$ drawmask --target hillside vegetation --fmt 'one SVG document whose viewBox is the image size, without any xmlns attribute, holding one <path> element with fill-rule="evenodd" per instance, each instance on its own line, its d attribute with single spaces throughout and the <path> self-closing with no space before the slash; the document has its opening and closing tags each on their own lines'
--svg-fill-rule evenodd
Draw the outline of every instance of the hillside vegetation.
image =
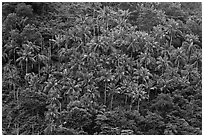
<svg viewBox="0 0 204 137">
<path fill-rule="evenodd" d="M 2 106 L 2 134 L 11 135 L 202 135 L 202 129 L 202 10 L 201 3 L 186 2 L 180 3 L 165 2 L 145 3 L 140 2 L 112 3 L 99 2 L 91 3 L 59 3 L 21 2 L 2 2 Z"/>
</svg>

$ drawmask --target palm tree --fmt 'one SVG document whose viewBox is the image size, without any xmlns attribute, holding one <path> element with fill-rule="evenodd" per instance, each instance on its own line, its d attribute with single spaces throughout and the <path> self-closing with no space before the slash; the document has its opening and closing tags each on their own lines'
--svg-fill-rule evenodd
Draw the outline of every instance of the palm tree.
<svg viewBox="0 0 204 137">
<path fill-rule="evenodd" d="M 67 44 L 65 44 L 65 47 L 61 48 L 58 52 L 59 58 L 60 56 L 61 61 L 69 57 L 72 52 L 72 49 L 69 49 Z"/>
<path fill-rule="evenodd" d="M 51 46 L 56 46 L 58 48 L 62 47 L 61 46 L 61 42 L 62 43 L 66 40 L 66 36 L 64 35 L 55 35 L 55 39 L 50 39 L 50 41 L 55 43 L 55 44 Z M 54 48 L 55 47 L 53 47 L 53 48 Z"/>
<path fill-rule="evenodd" d="M 105 51 L 105 45 L 101 44 L 103 43 L 98 42 L 94 39 L 92 40 L 91 41 L 91 42 L 86 45 L 90 45 L 92 50 L 96 53 L 100 54 L 101 52 Z"/>
<path fill-rule="evenodd" d="M 113 82 L 114 83 L 110 83 L 107 88 L 108 88 L 110 93 L 109 94 L 111 95 L 111 99 L 110 108 L 112 111 L 113 105 L 114 94 L 116 94 L 120 93 L 121 88 L 120 90 L 119 86 L 115 86 L 117 85 Z"/>
<path fill-rule="evenodd" d="M 178 70 L 178 68 L 176 67 L 168 67 L 164 73 L 163 74 L 163 78 L 166 79 L 172 79 L 174 77 L 179 77 Z"/>
<path fill-rule="evenodd" d="M 40 51 L 40 47 L 36 45 L 35 45 L 31 42 L 28 41 L 27 44 L 28 45 L 30 49 L 34 54 L 39 52 Z"/>
<path fill-rule="evenodd" d="M 140 48 L 137 41 L 136 42 L 136 37 L 131 38 L 134 39 L 132 41 L 127 48 L 127 50 L 131 53 L 131 57 L 133 57 L 133 53 L 137 52 L 141 49 Z"/>
<path fill-rule="evenodd" d="M 2 54 L 2 65 L 3 65 L 7 62 L 8 58 L 8 54 L 3 51 Z"/>
<path fill-rule="evenodd" d="M 40 77 L 40 65 L 42 61 L 45 65 L 46 64 L 48 60 L 49 60 L 47 56 L 42 54 L 38 54 L 34 57 L 35 61 L 39 62 L 38 63 L 38 73 Z"/>
<path fill-rule="evenodd" d="M 17 66 L 12 65 L 9 63 L 3 67 L 3 71 L 2 75 L 3 73 L 2 79 L 3 77 L 3 82 L 7 81 L 9 85 L 10 91 L 12 86 L 13 86 L 14 90 L 13 88 L 14 92 L 14 99 L 15 97 L 18 101 L 18 92 L 16 90 L 16 85 L 18 85 L 18 80 L 19 82 L 20 76 L 18 75 L 18 71 L 16 67 Z M 11 84 L 11 88 L 10 86 Z"/>
<path fill-rule="evenodd" d="M 137 106 L 138 104 L 137 109 L 139 113 L 139 111 L 140 103 L 141 99 L 145 99 L 146 97 L 145 96 L 145 92 L 143 87 L 146 87 L 142 84 L 141 84 L 137 86 L 136 91 L 138 95 L 137 100 L 138 98 L 138 100 L 137 104 L 138 102 Z M 148 96 L 148 98 L 149 98 L 149 97 Z"/>
<path fill-rule="evenodd" d="M 34 55 L 35 54 L 32 54 L 31 50 L 30 52 L 30 47 L 26 44 L 24 44 L 23 47 L 24 49 L 18 52 L 21 56 L 22 57 L 20 57 L 15 61 L 19 62 L 23 70 L 23 64 L 25 61 L 26 71 L 26 75 L 28 71 L 28 69 L 27 71 L 28 67 L 28 62 L 31 61 L 29 62 L 34 63 L 35 62 Z"/>
<path fill-rule="evenodd" d="M 141 64 L 144 64 L 144 67 L 147 68 L 147 64 L 148 65 L 152 63 L 154 64 L 155 60 L 156 59 L 152 57 L 149 52 L 145 51 L 143 54 L 142 52 L 140 56 L 139 54 L 139 60 Z"/>
<path fill-rule="evenodd" d="M 105 40 L 104 38 L 104 43 L 102 44 L 104 44 L 106 48 L 105 49 L 106 53 L 110 53 L 108 52 L 112 53 L 117 52 L 117 50 L 112 43 L 111 39 L 107 38 Z"/>
<path fill-rule="evenodd" d="M 150 75 L 152 78 L 152 75 L 147 68 L 141 67 L 137 72 L 137 73 L 139 77 L 138 78 L 142 80 L 142 81 L 146 83 L 150 78 Z"/>
<path fill-rule="evenodd" d="M 181 71 L 186 78 L 187 76 L 187 80 L 190 82 L 193 80 L 201 78 L 200 77 L 200 75 L 198 71 L 198 68 L 193 66 L 193 64 L 188 64 L 183 68 L 185 69 Z"/>
<path fill-rule="evenodd" d="M 144 45 L 145 49 L 145 51 L 149 53 L 153 53 L 154 49 L 154 47 L 155 49 L 157 45 L 155 44 L 158 44 L 153 42 L 153 38 L 148 36 L 147 36 L 146 40 L 146 44 Z"/>
<path fill-rule="evenodd" d="M 91 100 L 97 101 L 97 98 L 101 97 L 100 96 L 100 92 L 98 91 L 98 87 L 97 87 L 95 82 L 93 82 L 89 84 L 86 86 L 86 88 L 89 94 L 91 94 L 91 98 L 92 96 Z"/>
<path fill-rule="evenodd" d="M 158 61 L 156 62 L 157 66 L 158 64 L 157 69 L 161 70 L 160 69 L 162 70 L 162 74 L 163 74 L 165 69 L 172 65 L 171 61 L 169 61 L 167 56 L 163 56 L 165 57 L 163 59 L 160 55 L 158 58 Z"/>
<path fill-rule="evenodd" d="M 127 89 L 129 93 L 128 95 L 129 95 L 131 99 L 130 106 L 130 111 L 132 108 L 132 104 L 136 101 L 134 100 L 138 99 L 138 106 L 137 108 L 139 112 L 139 106 L 140 100 L 145 98 L 145 92 L 143 87 L 145 87 L 145 85 L 143 84 L 139 84 L 133 81 L 131 81 L 128 87 L 127 88 Z"/>
<path fill-rule="evenodd" d="M 182 48 L 178 48 L 173 51 L 172 52 L 172 58 L 176 59 L 174 61 L 174 63 L 177 67 L 178 68 L 182 67 L 181 66 L 182 63 L 184 65 L 186 63 L 187 59 L 186 54 L 185 54 L 183 49 Z"/>
<path fill-rule="evenodd" d="M 106 94 L 107 88 L 107 83 L 111 81 L 111 79 L 112 81 L 114 77 L 111 73 L 110 70 L 103 69 L 100 71 L 102 75 L 100 78 L 100 82 L 101 80 L 104 81 L 105 84 L 104 89 L 104 104 L 106 104 L 107 96 L 107 92 Z"/>
<path fill-rule="evenodd" d="M 19 105 L 19 89 L 15 88 L 17 87 L 19 83 L 20 77 L 18 74 L 18 71 L 15 65 L 11 65 L 10 62 L 5 66 L 4 66 L 2 71 L 3 71 L 2 75 L 3 83 L 2 83 L 3 85 L 5 81 L 6 83 L 8 82 L 10 92 L 11 91 L 15 91 L 13 93 L 14 97 L 14 101 L 16 98 L 17 105 Z M 19 125 L 14 125 L 16 126 L 15 129 L 17 132 L 19 129 Z M 13 90 L 12 89 L 13 86 Z"/>
<path fill-rule="evenodd" d="M 124 69 L 123 65 L 119 66 L 117 66 L 115 72 L 116 70 L 115 75 L 115 77 L 116 81 L 123 80 L 125 77 L 125 67 Z"/>
<path fill-rule="evenodd" d="M 5 48 L 5 52 L 9 51 L 8 52 L 8 57 L 13 56 L 13 61 L 15 66 L 16 64 L 16 51 L 19 51 L 20 49 L 18 45 L 12 40 L 10 44 L 6 44 L 4 47 Z"/>
<path fill-rule="evenodd" d="M 149 85 L 150 81 L 149 83 L 150 79 L 150 77 L 152 77 L 153 76 L 147 68 L 141 67 L 137 72 L 137 76 L 138 74 L 137 79 L 137 81 L 138 79 L 140 83 L 140 79 L 143 83 L 144 81 L 144 85 L 147 87 L 145 88 L 152 88 L 148 86 L 151 86 Z M 149 95 L 149 90 L 148 92 L 148 97 Z"/>
<path fill-rule="evenodd" d="M 130 82 L 128 79 L 124 79 L 121 84 L 121 91 L 123 95 L 124 93 L 125 97 L 125 106 L 126 106 L 129 94 L 129 91 L 130 93 L 128 86 L 129 88 Z"/>
<path fill-rule="evenodd" d="M 188 58 L 187 60 L 189 63 L 191 55 L 194 53 L 196 53 L 194 52 L 198 49 L 197 48 L 195 44 L 194 45 L 192 41 L 190 44 L 186 42 L 184 42 L 182 46 L 183 50 L 184 49 L 186 54 Z"/>
<path fill-rule="evenodd" d="M 202 64 L 202 50 L 197 50 L 193 53 L 195 54 L 192 54 L 191 58 L 190 56 L 190 62 L 196 66 L 198 68 L 200 69 L 198 70 L 201 70 Z"/>
<path fill-rule="evenodd" d="M 109 19 L 107 15 L 108 15 L 108 11 L 109 11 L 108 7 L 104 7 L 104 9 L 101 9 L 99 12 L 99 18 L 102 18 L 104 20 L 101 22 L 105 23 L 106 32 L 107 30 L 108 32 L 108 23 Z M 94 12 L 95 14 L 95 9 Z"/>
</svg>

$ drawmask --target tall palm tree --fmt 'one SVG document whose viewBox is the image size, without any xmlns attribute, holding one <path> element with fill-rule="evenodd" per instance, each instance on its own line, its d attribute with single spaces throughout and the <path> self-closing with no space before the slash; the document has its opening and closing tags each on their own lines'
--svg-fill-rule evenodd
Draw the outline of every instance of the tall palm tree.
<svg viewBox="0 0 204 137">
<path fill-rule="evenodd" d="M 191 55 L 197 51 L 197 48 L 195 44 L 194 45 L 192 41 L 190 44 L 186 42 L 184 42 L 182 46 L 182 47 L 185 51 L 186 54 L 188 58 L 187 60 L 189 63 Z"/>
<path fill-rule="evenodd" d="M 128 88 L 130 83 L 127 79 L 124 79 L 121 84 L 122 84 L 121 89 L 122 94 L 126 95 L 125 96 L 125 106 L 127 103 L 129 92 Z"/>
<path fill-rule="evenodd" d="M 7 44 L 3 47 L 5 48 L 5 52 L 9 51 L 8 52 L 8 57 L 13 56 L 13 61 L 15 66 L 16 64 L 16 54 L 20 49 L 20 47 L 12 40 L 10 44 Z"/>
<path fill-rule="evenodd" d="M 40 68 L 41 66 L 40 65 L 42 61 L 45 65 L 49 59 L 46 55 L 41 54 L 37 54 L 34 58 L 34 59 L 38 64 L 38 74 L 40 77 Z"/>
<path fill-rule="evenodd" d="M 136 101 L 134 100 L 138 99 L 138 108 L 137 108 L 139 112 L 139 106 L 140 100 L 145 98 L 145 92 L 143 87 L 145 87 L 145 85 L 143 84 L 139 84 L 133 81 L 132 80 L 129 84 L 129 87 L 128 85 L 127 89 L 129 93 L 128 95 L 129 95 L 131 99 L 130 106 L 130 111 L 132 108 L 132 104 Z"/>
<path fill-rule="evenodd" d="M 119 86 L 118 86 L 113 82 L 114 83 L 110 83 L 107 87 L 109 90 L 109 94 L 111 95 L 111 99 L 110 108 L 112 111 L 113 105 L 114 94 L 116 94 L 120 93 L 120 89 L 121 90 Z"/>
<path fill-rule="evenodd" d="M 4 66 L 2 72 L 3 70 L 3 74 L 2 78 L 4 83 L 5 81 L 8 82 L 10 90 L 12 90 L 11 86 L 12 88 L 13 86 L 14 94 L 14 99 L 16 98 L 17 101 L 18 99 L 18 92 L 16 91 L 16 87 L 18 84 L 18 80 L 19 82 L 20 76 L 18 75 L 18 71 L 16 67 L 16 66 L 9 63 L 8 64 Z"/>
<path fill-rule="evenodd" d="M 93 83 L 88 84 L 86 87 L 88 93 L 91 94 L 91 100 L 96 101 L 97 101 L 97 100 L 100 96 L 100 92 L 98 91 L 98 87 L 97 87 L 95 82 L 91 82 Z"/>
<path fill-rule="evenodd" d="M 31 42 L 28 41 L 27 44 L 32 52 L 32 53 L 36 54 L 34 53 L 39 53 L 40 49 L 40 47 L 36 45 Z"/>
<path fill-rule="evenodd" d="M 20 57 L 15 61 L 19 62 L 23 70 L 23 65 L 25 61 L 26 73 L 27 75 L 28 69 L 27 71 L 28 67 L 28 62 L 31 61 L 29 62 L 34 63 L 35 62 L 34 55 L 35 54 L 32 54 L 31 50 L 30 52 L 30 47 L 26 44 L 24 44 L 23 47 L 24 49 L 19 51 L 18 53 L 22 56 Z"/>
<path fill-rule="evenodd" d="M 9 90 L 13 92 L 14 98 L 14 100 L 16 100 L 18 106 L 19 104 L 19 89 L 15 88 L 17 87 L 19 83 L 20 77 L 18 74 L 18 71 L 15 65 L 11 65 L 10 62 L 5 66 L 4 66 L 2 71 L 3 71 L 2 75 L 3 83 L 2 83 L 3 85 L 5 81 L 7 83 L 8 81 L 9 89 Z M 15 130 L 18 131 L 19 129 L 19 125 L 15 125 Z M 13 91 L 12 89 L 13 86 Z"/>
<path fill-rule="evenodd" d="M 152 77 L 153 76 L 147 68 L 142 67 L 137 71 L 138 79 L 136 79 L 140 81 L 140 80 L 144 83 L 140 83 L 143 84 L 147 87 L 145 88 L 151 88 L 149 84 L 150 83 L 149 80 L 150 82 L 150 77 Z M 148 92 L 148 97 L 149 95 L 149 90 Z"/>
<path fill-rule="evenodd" d="M 106 104 L 107 98 L 107 83 L 111 81 L 112 79 L 113 81 L 113 76 L 110 71 L 111 70 L 102 69 L 101 72 L 102 76 L 100 78 L 100 82 L 101 80 L 104 81 L 105 85 L 104 86 L 104 104 Z"/>
</svg>

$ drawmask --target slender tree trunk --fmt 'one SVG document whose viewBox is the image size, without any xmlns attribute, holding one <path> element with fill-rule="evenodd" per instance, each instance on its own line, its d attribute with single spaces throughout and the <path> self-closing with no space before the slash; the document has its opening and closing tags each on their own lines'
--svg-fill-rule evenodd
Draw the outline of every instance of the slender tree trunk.
<svg viewBox="0 0 204 137">
<path fill-rule="evenodd" d="M 104 103 L 106 106 L 106 84 L 105 82 L 105 86 L 104 95 Z"/>
<path fill-rule="evenodd" d="M 96 32 L 95 27 L 94 25 L 93 28 L 94 26 L 93 31 L 93 35 L 95 38 L 95 30 Z M 93 15 L 93 20 L 95 17 L 95 10 L 94 8 Z"/>
<path fill-rule="evenodd" d="M 139 108 L 140 104 L 139 103 L 140 103 L 140 99 L 138 98 L 138 104 L 137 109 L 139 113 Z"/>
<path fill-rule="evenodd" d="M 111 111 L 113 107 L 113 102 L 114 94 L 112 94 L 111 99 Z"/>
<path fill-rule="evenodd" d="M 27 66 L 28 68 L 27 63 L 27 58 L 26 61 L 26 75 L 27 73 Z"/>
<path fill-rule="evenodd" d="M 128 96 L 126 95 L 125 95 L 125 106 L 127 103 Z"/>
<path fill-rule="evenodd" d="M 50 55 L 50 63 L 52 67 L 52 62 L 51 57 L 52 53 L 51 48 L 52 50 L 51 45 L 52 47 L 51 42 L 49 42 L 50 48 L 49 46 L 50 50 L 49 48 L 50 51 L 47 51 L 51 53 L 49 53 Z M 53 38 L 52 37 L 52 39 L 53 39 Z"/>
<path fill-rule="evenodd" d="M 14 51 L 14 64 L 16 67 L 15 56 L 15 48 Z"/>
<path fill-rule="evenodd" d="M 14 89 L 14 100 L 18 98 L 16 98 L 16 93 Z M 12 86 L 9 85 L 9 88 L 11 92 L 12 90 Z"/>
<path fill-rule="evenodd" d="M 106 30 L 108 33 L 108 19 L 106 19 Z M 106 18 L 107 18 L 107 17 L 106 16 Z"/>
<path fill-rule="evenodd" d="M 178 63 L 177 67 L 179 70 L 179 64 L 180 66 L 179 60 Z"/>
<path fill-rule="evenodd" d="M 172 38 L 172 28 L 171 30 L 170 41 L 170 45 L 169 45 L 171 48 Z"/>
<path fill-rule="evenodd" d="M 131 96 L 130 108 L 130 112 L 132 109 L 133 98 Z"/>
<path fill-rule="evenodd" d="M 133 56 L 132 58 L 133 54 L 133 51 L 131 51 L 131 59 L 133 59 Z"/>
<path fill-rule="evenodd" d="M 34 124 L 32 122 L 32 133 L 34 136 Z M 32 115 L 34 115 L 33 110 L 32 111 Z"/>
<path fill-rule="evenodd" d="M 150 90 L 148 86 L 148 102 L 150 102 Z M 147 81 L 145 80 L 146 85 L 147 85 Z"/>
<path fill-rule="evenodd" d="M 39 120 L 39 113 L 37 113 L 37 120 Z M 41 132 L 37 131 L 37 135 L 40 135 L 40 133 Z"/>
<path fill-rule="evenodd" d="M 23 66 L 23 62 L 22 61 L 20 65 L 21 67 L 22 73 L 24 74 Z"/>
<path fill-rule="evenodd" d="M 18 100 L 18 89 L 16 90 L 16 88 L 14 84 L 14 92 L 16 92 L 16 100 L 17 100 L 17 105 L 19 100 Z M 16 90 L 16 91 L 15 90 Z"/>
<path fill-rule="evenodd" d="M 40 78 L 40 64 L 38 60 L 38 74 Z"/>
<path fill-rule="evenodd" d="M 17 135 L 19 135 L 19 124 L 17 124 L 19 123 L 15 124 L 16 132 Z"/>
</svg>

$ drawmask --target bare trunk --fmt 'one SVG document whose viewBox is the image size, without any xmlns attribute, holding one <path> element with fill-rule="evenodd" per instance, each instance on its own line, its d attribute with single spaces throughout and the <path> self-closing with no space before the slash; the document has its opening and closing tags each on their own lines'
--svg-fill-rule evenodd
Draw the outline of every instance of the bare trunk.
<svg viewBox="0 0 204 137">
<path fill-rule="evenodd" d="M 178 64 L 177 67 L 179 70 L 179 65 L 180 65 L 178 60 Z"/>
<path fill-rule="evenodd" d="M 131 58 L 133 58 L 133 51 L 131 51 Z"/>
<path fill-rule="evenodd" d="M 131 96 L 130 108 L 130 112 L 132 109 L 133 98 Z"/>
<path fill-rule="evenodd" d="M 40 62 L 38 65 L 38 74 L 40 78 Z M 38 60 L 38 62 L 39 62 L 39 61 Z"/>
<path fill-rule="evenodd" d="M 26 61 L 26 75 L 27 73 L 27 59 Z"/>
<path fill-rule="evenodd" d="M 34 124 L 32 122 L 32 133 L 34 136 Z M 33 111 L 31 112 L 33 113 Z M 33 115 L 35 114 L 31 114 Z"/>
<path fill-rule="evenodd" d="M 127 95 L 125 95 L 125 106 L 127 103 L 127 99 L 128 99 Z"/>
<path fill-rule="evenodd" d="M 14 92 L 16 92 L 16 100 L 17 100 L 17 104 L 18 104 L 18 89 L 16 90 L 16 88 L 14 84 Z M 16 91 L 15 90 L 16 90 Z"/>
<path fill-rule="evenodd" d="M 106 106 L 106 84 L 105 82 L 105 86 L 104 95 L 104 103 Z"/>
<path fill-rule="evenodd" d="M 23 72 L 23 64 L 21 62 L 21 69 Z"/>
<path fill-rule="evenodd" d="M 14 51 L 14 64 L 16 67 L 15 58 L 15 48 Z"/>
<path fill-rule="evenodd" d="M 114 94 L 112 94 L 111 99 L 111 111 L 113 107 L 113 102 Z"/>
<path fill-rule="evenodd" d="M 19 135 L 19 124 L 17 124 L 19 123 L 15 124 L 16 132 L 17 135 Z"/>
<path fill-rule="evenodd" d="M 106 30 L 108 33 L 108 20 L 106 20 L 106 28 L 107 26 Z"/>
<path fill-rule="evenodd" d="M 172 30 L 171 30 L 170 42 L 170 46 L 171 48 L 172 38 Z"/>
</svg>

